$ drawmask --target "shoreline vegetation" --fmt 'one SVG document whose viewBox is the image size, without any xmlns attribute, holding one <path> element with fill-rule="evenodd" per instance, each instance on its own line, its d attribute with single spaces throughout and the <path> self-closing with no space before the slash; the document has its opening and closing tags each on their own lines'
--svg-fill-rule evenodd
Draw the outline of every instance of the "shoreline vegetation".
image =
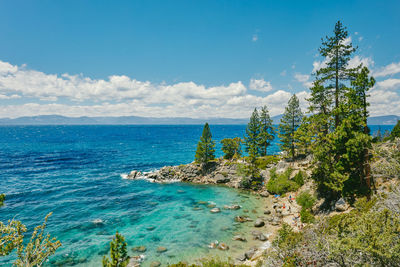
<svg viewBox="0 0 400 267">
<path fill-rule="evenodd" d="M 368 68 L 361 65 L 350 68 L 349 61 L 357 50 L 349 41 L 346 29 L 339 20 L 334 27 L 333 35 L 323 39 L 319 52 L 325 63 L 316 73 L 308 101 L 309 107 L 305 115 L 300 108 L 299 100 L 294 94 L 289 101 L 278 128 L 274 128 L 267 106 L 255 108 L 248 123 L 244 137 L 227 138 L 221 141 L 224 158 L 215 158 L 215 145 L 209 125 L 205 124 L 196 150 L 195 161 L 189 164 L 176 166 L 166 166 L 155 172 L 144 173 L 134 170 L 127 175 L 127 179 L 146 179 L 158 183 L 183 182 L 223 185 L 252 192 L 266 204 L 257 210 L 261 215 L 254 220 L 250 220 L 243 209 L 243 215 L 233 217 L 234 222 L 250 225 L 251 235 L 256 242 L 231 260 L 205 259 L 190 263 L 178 262 L 169 266 L 310 266 L 400 266 L 400 220 L 398 216 L 400 200 L 400 120 L 390 133 L 378 133 L 373 138 L 367 125 L 368 113 L 368 92 L 375 84 L 374 78 L 370 76 Z M 1 225 L 0 255 L 7 255 L 16 249 L 18 258 L 15 264 L 19 266 L 41 266 L 62 243 L 44 234 L 47 218 L 44 224 L 36 228 L 29 243 L 23 247 L 23 234 L 27 229 L 21 222 L 13 220 Z M 127 243 L 118 231 L 110 245 L 110 255 L 103 258 L 103 266 L 140 266 L 145 249 L 137 247 L 137 255 L 129 256 L 127 252 Z M 273 140 L 279 136 L 282 155 L 268 155 L 268 150 Z M 241 209 L 241 206 L 232 204 L 224 207 L 208 206 L 211 213 L 218 213 L 223 209 Z M 207 247 L 229 252 L 229 244 L 213 242 Z M 246 242 L 241 234 L 232 237 L 232 242 Z M 152 261 L 150 267 L 161 266 L 160 262 Z M 169 248 L 158 247 L 160 254 Z M 1 197 L 1 203 L 7 198 Z"/>
</svg>

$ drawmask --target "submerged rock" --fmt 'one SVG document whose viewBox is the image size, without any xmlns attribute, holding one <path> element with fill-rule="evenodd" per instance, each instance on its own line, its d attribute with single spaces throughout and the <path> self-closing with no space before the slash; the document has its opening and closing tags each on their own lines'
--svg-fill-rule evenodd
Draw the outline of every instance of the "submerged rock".
<svg viewBox="0 0 400 267">
<path fill-rule="evenodd" d="M 224 205 L 224 207 L 222 208 L 229 210 L 237 210 L 241 208 L 239 205 L 235 204 L 231 205 Z"/>
<path fill-rule="evenodd" d="M 150 263 L 150 267 L 157 267 L 161 266 L 161 262 L 157 261 L 154 261 Z"/>
<path fill-rule="evenodd" d="M 218 208 L 214 208 L 209 211 L 212 213 L 219 213 L 221 210 Z"/>
<path fill-rule="evenodd" d="M 147 248 L 144 246 L 138 246 L 131 249 L 133 250 L 131 251 L 135 252 L 139 252 L 141 253 L 146 252 Z"/>
<path fill-rule="evenodd" d="M 163 253 L 167 251 L 168 249 L 165 247 L 161 246 L 157 248 L 157 252 L 159 253 Z"/>
</svg>

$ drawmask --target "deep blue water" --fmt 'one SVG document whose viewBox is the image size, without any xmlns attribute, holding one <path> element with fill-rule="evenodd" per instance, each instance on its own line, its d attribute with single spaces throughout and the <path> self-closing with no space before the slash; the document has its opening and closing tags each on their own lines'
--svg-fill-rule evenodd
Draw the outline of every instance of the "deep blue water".
<svg viewBox="0 0 400 267">
<path fill-rule="evenodd" d="M 48 212 L 54 212 L 48 223 L 48 231 L 62 241 L 63 245 L 50 260 L 51 265 L 63 265 L 100 266 L 101 257 L 108 252 L 109 241 L 118 229 L 127 239 L 128 246 L 146 245 L 149 249 L 146 253 L 148 259 L 155 259 L 164 262 L 173 262 L 210 253 L 205 244 L 216 239 L 228 242 L 233 234 L 242 230 L 240 225 L 232 224 L 234 215 L 241 211 L 224 211 L 220 214 L 211 214 L 206 207 L 199 211 L 192 210 L 198 201 L 211 201 L 220 206 L 227 204 L 238 203 L 245 208 L 251 209 L 260 204 L 255 198 L 235 190 L 223 187 L 191 185 L 178 183 L 165 185 L 155 184 L 144 181 L 130 181 L 121 179 L 121 174 L 128 173 L 132 170 L 149 171 L 168 165 L 184 164 L 193 161 L 197 143 L 202 132 L 202 125 L 190 126 L 8 126 L 0 127 L 0 192 L 7 195 L 5 207 L 0 209 L 0 221 L 6 221 L 11 218 L 21 220 L 31 232 L 33 227 L 41 223 Z M 244 137 L 245 125 L 216 126 L 210 125 L 216 145 L 216 156 L 222 156 L 220 142 L 223 138 Z M 168 252 L 162 255 L 155 252 L 157 246 L 167 246 Z M 13 256 L 0 259 L 0 264 L 11 265 Z M 278 148 L 276 144 L 269 149 L 269 153 L 278 153 Z M 393 126 L 381 126 L 382 132 Z M 376 131 L 377 126 L 372 126 L 372 132 Z"/>
<path fill-rule="evenodd" d="M 184 164 L 193 161 L 197 143 L 202 132 L 202 125 L 194 126 L 28 126 L 0 127 L 0 191 L 7 195 L 6 206 L 0 209 L 0 220 L 5 221 L 14 217 L 24 223 L 30 229 L 41 223 L 48 212 L 54 212 L 48 223 L 48 231 L 60 239 L 63 245 L 51 260 L 62 264 L 84 262 L 83 266 L 98 266 L 101 261 L 101 256 L 107 253 L 110 236 L 118 230 L 125 235 L 130 246 L 145 245 L 149 247 L 147 254 L 151 257 L 166 261 L 165 257 L 171 257 L 171 263 L 195 252 L 199 254 L 208 252 L 203 251 L 211 236 L 215 239 L 229 239 L 235 229 L 221 233 L 220 226 L 231 226 L 234 212 L 223 212 L 216 216 L 205 209 L 201 211 L 192 211 L 197 201 L 212 201 L 219 205 L 239 203 L 250 208 L 255 203 L 245 195 L 239 194 L 234 190 L 222 187 L 198 186 L 183 184 L 158 185 L 143 181 L 130 181 L 121 179 L 121 174 L 134 170 L 149 171 L 168 165 Z M 245 126 L 211 126 L 212 133 L 217 145 L 217 155 L 222 156 L 219 140 L 228 137 L 243 136 Z M 159 256 L 153 252 L 158 244 L 169 248 L 168 254 Z M 156 226 L 156 230 L 148 231 L 146 227 Z M 9 262 L 10 258 L 0 260 Z"/>
</svg>

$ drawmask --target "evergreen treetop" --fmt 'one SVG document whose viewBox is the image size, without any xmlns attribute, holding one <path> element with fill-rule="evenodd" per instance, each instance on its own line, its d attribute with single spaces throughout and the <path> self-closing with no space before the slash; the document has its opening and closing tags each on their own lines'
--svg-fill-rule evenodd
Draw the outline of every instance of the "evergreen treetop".
<svg viewBox="0 0 400 267">
<path fill-rule="evenodd" d="M 215 143 L 212 139 L 212 136 L 210 128 L 208 124 L 209 123 L 205 123 L 202 134 L 198 143 L 196 152 L 195 157 L 195 162 L 204 164 L 211 160 L 215 158 L 214 152 L 215 154 Z"/>
<path fill-rule="evenodd" d="M 260 156 L 266 156 L 267 154 L 267 149 L 271 144 L 273 140 L 275 137 L 275 132 L 272 123 L 273 123 L 271 118 L 270 117 L 269 112 L 267 106 L 263 106 L 260 113 L 259 118 L 259 127 L 260 127 L 258 136 L 259 152 Z"/>
<path fill-rule="evenodd" d="M 258 150 L 259 144 L 260 124 L 260 120 L 257 108 L 255 108 L 250 118 L 250 120 L 246 128 L 246 135 L 244 138 L 246 150 L 249 154 L 250 155 L 254 155 L 252 156 L 256 157 L 259 155 L 259 148 Z"/>
<path fill-rule="evenodd" d="M 293 160 L 295 157 L 296 143 L 298 143 L 298 140 L 296 140 L 295 132 L 300 126 L 302 122 L 303 118 L 303 114 L 300 107 L 299 101 L 295 93 L 290 99 L 284 113 L 279 126 L 279 135 L 281 143 L 280 148 L 284 151 L 289 152 Z"/>
</svg>

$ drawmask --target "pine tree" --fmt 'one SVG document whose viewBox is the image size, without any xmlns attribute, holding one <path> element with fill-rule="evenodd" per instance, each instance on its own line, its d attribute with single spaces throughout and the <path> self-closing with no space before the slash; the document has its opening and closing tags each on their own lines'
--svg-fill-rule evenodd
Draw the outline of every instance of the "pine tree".
<svg viewBox="0 0 400 267">
<path fill-rule="evenodd" d="M 350 43 L 348 43 L 348 33 L 340 21 L 335 24 L 334 35 L 330 37 L 327 36 L 325 40 L 322 40 L 322 45 L 319 49 L 320 55 L 324 57 L 326 66 L 317 70 L 316 74 L 317 80 L 321 81 L 322 85 L 326 85 L 322 88 L 326 89 L 325 95 L 330 98 L 333 98 L 334 104 L 332 111 L 334 115 L 335 129 L 340 123 L 340 121 L 343 116 L 339 108 L 339 104 L 343 99 L 347 88 L 345 82 L 346 82 L 354 78 L 359 67 L 355 68 L 349 68 L 348 64 L 351 58 L 351 56 L 357 49 Z"/>
<path fill-rule="evenodd" d="M 252 180 L 258 178 L 259 178 L 259 171 L 256 162 L 257 158 L 260 154 L 259 144 L 260 124 L 260 120 L 257 108 L 255 108 L 251 116 L 246 128 L 246 135 L 244 138 L 246 150 L 248 153 L 249 164 L 248 168 L 248 172 Z"/>
<path fill-rule="evenodd" d="M 240 158 L 238 157 L 240 157 L 242 153 L 241 148 L 241 138 L 237 137 L 235 138 L 226 138 L 222 140 L 221 139 L 222 148 L 221 148 L 224 153 L 224 159 Z"/>
<path fill-rule="evenodd" d="M 361 65 L 355 68 L 350 68 L 348 63 L 356 49 L 348 41 L 348 33 L 339 20 L 335 25 L 334 36 L 326 38 L 319 50 L 321 55 L 325 58 L 325 66 L 316 72 L 316 79 L 311 89 L 310 107 L 309 107 L 311 123 L 309 127 L 312 133 L 312 150 L 316 165 L 312 175 L 321 190 L 331 194 L 332 198 L 337 198 L 344 191 L 359 190 L 363 176 L 369 171 L 359 166 L 365 166 L 367 150 L 370 140 L 366 132 L 370 132 L 366 125 L 367 111 L 366 92 L 369 87 L 365 83 L 366 70 L 361 70 Z M 371 79 L 366 82 L 371 84 Z"/>
<path fill-rule="evenodd" d="M 207 122 L 204 126 L 202 134 L 198 143 L 195 157 L 195 161 L 198 163 L 205 164 L 211 160 L 215 158 L 214 152 L 215 154 L 215 143 L 212 139 L 212 135 L 208 124 Z"/>
<path fill-rule="evenodd" d="M 120 234 L 117 231 L 114 239 L 111 241 L 110 246 L 110 256 L 111 260 L 109 259 L 105 256 L 103 256 L 103 262 L 102 260 L 103 267 L 125 267 L 128 265 L 129 261 L 129 257 L 127 254 L 127 243 L 125 242 L 125 238 Z"/>
<path fill-rule="evenodd" d="M 296 144 L 299 141 L 295 139 L 295 133 L 301 124 L 303 117 L 302 112 L 300 108 L 299 101 L 295 93 L 290 99 L 284 113 L 279 126 L 279 135 L 281 143 L 280 146 L 281 150 L 288 152 L 294 160 L 296 153 Z"/>
<path fill-rule="evenodd" d="M 266 156 L 267 154 L 267 149 L 271 144 L 273 140 L 275 137 L 275 133 L 272 124 L 272 119 L 271 119 L 268 111 L 267 106 L 263 106 L 260 113 L 259 118 L 259 128 L 260 126 L 258 137 L 259 152 L 260 156 Z"/>
<path fill-rule="evenodd" d="M 375 80 L 373 77 L 369 77 L 369 71 L 367 67 L 363 67 L 360 71 L 356 78 L 352 83 L 352 87 L 349 92 L 348 97 L 350 100 L 351 105 L 350 108 L 350 112 L 355 114 L 354 115 L 355 124 L 358 124 L 354 130 L 358 132 L 363 134 L 363 136 L 358 137 L 365 142 L 361 142 L 358 144 L 363 144 L 363 155 L 358 158 L 359 166 L 358 165 L 361 178 L 365 177 L 366 184 L 369 189 L 371 186 L 371 177 L 370 160 L 371 156 L 369 151 L 371 147 L 372 140 L 370 136 L 370 130 L 367 124 L 369 114 L 367 108 L 369 104 L 367 100 L 368 95 L 367 94 L 370 88 L 372 88 L 375 84 Z"/>
<path fill-rule="evenodd" d="M 400 120 L 398 120 L 397 123 L 392 130 L 390 134 L 390 139 L 393 140 L 396 138 L 400 138 Z"/>
<path fill-rule="evenodd" d="M 259 154 L 259 144 L 260 124 L 260 120 L 257 108 L 255 108 L 250 118 L 250 120 L 246 128 L 246 136 L 244 137 L 246 152 L 250 155 L 256 158 Z"/>
<path fill-rule="evenodd" d="M 305 155 L 309 154 L 311 149 L 312 138 L 311 123 L 310 119 L 305 116 L 304 115 L 302 121 L 300 125 L 294 133 L 295 145 L 300 153 L 302 153 Z"/>
</svg>

